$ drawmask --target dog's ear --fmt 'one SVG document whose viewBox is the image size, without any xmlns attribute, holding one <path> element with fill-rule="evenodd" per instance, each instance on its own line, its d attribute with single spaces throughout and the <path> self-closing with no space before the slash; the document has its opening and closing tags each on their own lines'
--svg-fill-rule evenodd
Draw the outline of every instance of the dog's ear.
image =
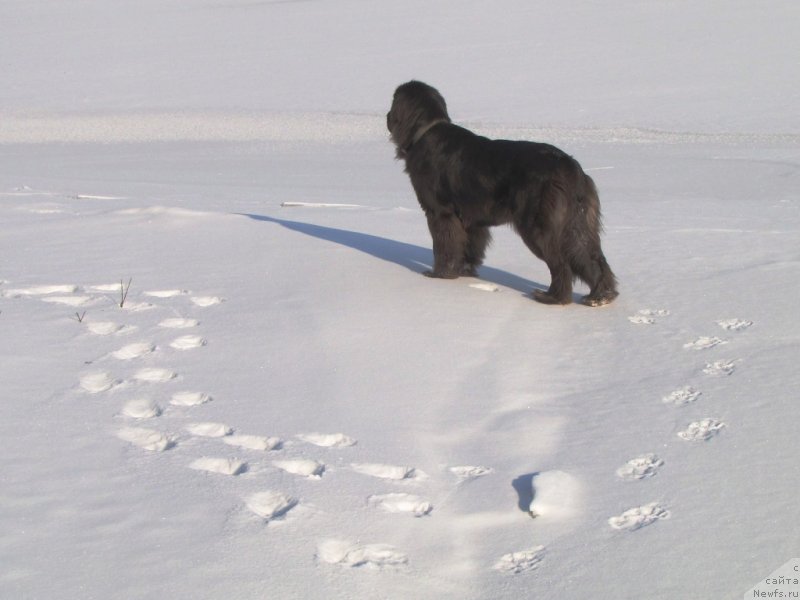
<svg viewBox="0 0 800 600">
<path fill-rule="evenodd" d="M 435 118 L 447 119 L 446 120 L 450 121 L 449 115 L 448 115 L 446 103 L 442 95 L 433 87 L 427 86 L 430 91 L 432 101 L 436 103 L 435 111 L 440 114 Z"/>
</svg>

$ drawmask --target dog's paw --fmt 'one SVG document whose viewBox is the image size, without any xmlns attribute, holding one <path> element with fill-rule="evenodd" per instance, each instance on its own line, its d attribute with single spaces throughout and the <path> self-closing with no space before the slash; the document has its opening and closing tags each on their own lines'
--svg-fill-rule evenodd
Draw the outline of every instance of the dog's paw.
<svg viewBox="0 0 800 600">
<path fill-rule="evenodd" d="M 430 278 L 451 279 L 457 279 L 459 276 L 459 274 L 454 272 L 445 272 L 429 270 L 423 272 L 423 275 Z"/>
<path fill-rule="evenodd" d="M 539 290 L 534 290 L 532 294 L 533 299 L 538 302 L 545 304 L 554 305 L 564 305 L 572 303 L 570 298 L 560 299 L 550 294 L 550 293 Z"/>
<path fill-rule="evenodd" d="M 587 295 L 582 298 L 582 303 L 587 306 L 593 307 L 597 307 L 609 304 L 618 296 L 618 292 L 614 291 L 596 295 Z"/>
</svg>

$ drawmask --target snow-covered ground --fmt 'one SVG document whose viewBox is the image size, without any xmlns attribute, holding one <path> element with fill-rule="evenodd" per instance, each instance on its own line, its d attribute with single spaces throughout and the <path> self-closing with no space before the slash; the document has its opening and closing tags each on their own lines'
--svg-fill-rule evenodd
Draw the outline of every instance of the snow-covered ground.
<svg viewBox="0 0 800 600">
<path fill-rule="evenodd" d="M 800 41 L 800 5 L 793 3 L 663 3 L 425 2 L 45 1 L 0 3 L 0 440 L 0 598 L 464 598 L 737 598 L 799 552 L 797 519 L 800 326 L 795 315 L 800 265 Z M 548 283 L 548 272 L 510 230 L 498 229 L 480 278 L 441 282 L 420 276 L 432 260 L 428 230 L 383 126 L 394 86 L 414 76 L 440 88 L 455 120 L 487 135 L 551 141 L 575 156 L 598 182 L 605 218 L 604 249 L 621 283 L 619 300 L 602 309 L 542 306 L 530 300 L 530 290 Z"/>
</svg>

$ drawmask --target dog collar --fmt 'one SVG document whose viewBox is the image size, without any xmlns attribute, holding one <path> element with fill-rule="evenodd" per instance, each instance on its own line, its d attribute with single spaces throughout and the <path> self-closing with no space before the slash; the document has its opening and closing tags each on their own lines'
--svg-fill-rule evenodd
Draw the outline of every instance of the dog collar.
<svg viewBox="0 0 800 600">
<path fill-rule="evenodd" d="M 406 152 L 412 148 L 413 146 L 421 140 L 423 136 L 435 126 L 441 123 L 446 123 L 450 122 L 446 119 L 441 119 L 441 118 L 433 121 L 418 131 L 413 138 L 411 142 L 405 149 Z"/>
</svg>

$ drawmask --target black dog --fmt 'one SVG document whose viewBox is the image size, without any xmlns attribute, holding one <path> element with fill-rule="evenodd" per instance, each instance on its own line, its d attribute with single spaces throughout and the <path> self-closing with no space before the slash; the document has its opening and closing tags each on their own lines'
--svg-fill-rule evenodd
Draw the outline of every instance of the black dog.
<svg viewBox="0 0 800 600">
<path fill-rule="evenodd" d="M 397 87 L 386 122 L 399 159 L 403 159 L 419 202 L 426 215 L 433 241 L 434 267 L 426 276 L 455 279 L 461 275 L 475 276 L 490 241 L 489 227 L 509 223 L 514 227 L 530 250 L 548 265 L 552 282 L 546 293 L 536 289 L 532 295 L 537 301 L 550 304 L 571 303 L 573 278 L 580 278 L 590 286 L 590 293 L 582 299 L 585 305 L 598 306 L 611 302 L 617 295 L 615 278 L 603 254 L 600 241 L 601 223 L 599 199 L 594 183 L 573 158 L 551 145 L 523 141 L 489 140 L 451 123 L 444 99 L 436 89 L 422 82 L 412 81 Z"/>
</svg>

